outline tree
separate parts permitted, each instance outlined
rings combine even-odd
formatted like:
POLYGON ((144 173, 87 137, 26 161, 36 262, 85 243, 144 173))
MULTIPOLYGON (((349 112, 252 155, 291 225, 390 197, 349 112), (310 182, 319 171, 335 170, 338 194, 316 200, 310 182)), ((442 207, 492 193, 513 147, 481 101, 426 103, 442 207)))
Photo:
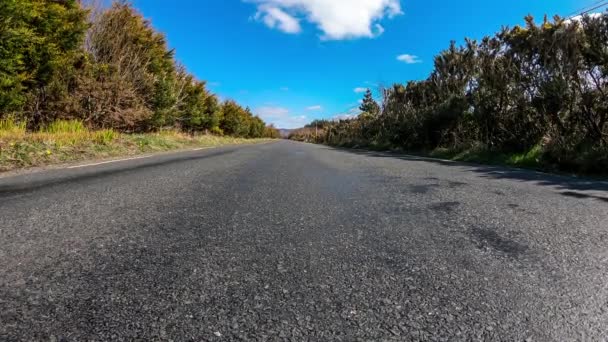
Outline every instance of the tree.
MULTIPOLYGON (((172 125, 178 115, 177 109, 183 88, 179 80, 173 51, 168 49, 164 35, 155 31, 149 21, 145 20, 129 3, 114 3, 110 8, 95 17, 87 41, 87 49, 92 58, 94 63, 101 67, 100 82, 109 82, 118 83, 120 88, 128 88, 127 94, 132 92, 136 94, 147 110, 141 110, 135 118, 119 121, 134 123, 136 129, 157 129, 165 125, 172 125)), ((107 93, 116 98, 110 102, 118 104, 113 108, 119 112, 107 115, 119 117, 123 114, 133 114, 133 108, 124 107, 121 98, 122 93, 107 93)))
POLYGON ((233 100, 227 100, 222 105, 223 118, 220 124, 220 128, 225 134, 240 137, 245 137, 249 135, 250 131, 250 119, 251 115, 248 109, 244 109, 233 100))
POLYGON ((9 0, 0 2, 0 114, 24 109, 24 106, 29 105, 29 112, 30 123, 37 125, 43 120, 41 107, 45 105, 49 85, 62 67, 71 64, 78 53, 87 28, 86 13, 75 0, 56 1, 42 0, 9 0))
MULTIPOLYGON (((435 58, 433 70, 427 79, 398 84, 383 90, 381 107, 376 104, 368 90, 360 107, 362 113, 355 120, 332 122, 324 129, 323 142, 338 145, 393 146, 417 151, 443 148, 457 152, 482 149, 492 153, 525 155, 514 159, 556 164, 566 169, 603 171, 608 167, 608 48, 608 14, 569 20, 558 17, 537 24, 531 16, 526 17, 524 27, 504 28, 493 36, 485 37, 479 42, 467 39, 462 47, 453 42, 435 58)), ((292 134, 292 139, 309 140, 310 129, 304 129, 292 134)))
POLYGON ((359 108, 362 112, 367 113, 374 117, 378 115, 380 111, 380 107, 376 101, 374 100, 373 95, 370 89, 367 89, 361 104, 359 108))
POLYGON ((195 81, 191 75, 188 75, 183 92, 184 94, 184 98, 181 102, 178 108, 181 127, 187 131, 200 131, 207 128, 209 120, 207 116, 207 97, 210 96, 206 91, 204 83, 202 82, 195 81))

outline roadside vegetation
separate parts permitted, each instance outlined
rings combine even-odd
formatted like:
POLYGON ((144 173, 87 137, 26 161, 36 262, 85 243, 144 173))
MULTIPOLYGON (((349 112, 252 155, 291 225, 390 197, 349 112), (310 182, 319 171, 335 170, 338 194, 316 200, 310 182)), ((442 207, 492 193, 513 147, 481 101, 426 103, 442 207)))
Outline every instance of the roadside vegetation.
POLYGON ((394 149, 459 160, 495 163, 557 171, 604 175, 608 173, 608 13, 566 20, 558 17, 538 23, 531 17, 525 18, 526 25, 503 29, 495 35, 478 41, 467 39, 462 47, 452 42, 449 48, 435 57, 433 71, 427 79, 400 84, 381 90, 380 100, 376 101, 369 90, 360 105, 361 114, 350 120, 314 122, 306 127, 291 134, 291 139, 348 147, 362 147, 376 149, 394 149))
POLYGON ((0 172, 24 168, 104 158, 109 158, 192 148, 209 147, 224 145, 247 144, 268 141, 268 138, 244 138, 197 133, 186 133, 175 129, 163 130, 152 133, 122 133, 112 129, 90 130, 79 121, 55 121, 48 126, 33 132, 27 130, 24 124, 18 123, 11 119, 0 120, 0 172))
POLYGON ((245 139, 279 138, 278 131, 232 100, 222 101, 208 90, 204 81, 197 80, 174 57, 174 51, 168 48, 165 37, 160 33, 127 2, 116 2, 108 6, 98 6, 96 2, 36 0, 0 0, 0 109, 0 170, 63 161, 232 142, 241 142, 245 139))

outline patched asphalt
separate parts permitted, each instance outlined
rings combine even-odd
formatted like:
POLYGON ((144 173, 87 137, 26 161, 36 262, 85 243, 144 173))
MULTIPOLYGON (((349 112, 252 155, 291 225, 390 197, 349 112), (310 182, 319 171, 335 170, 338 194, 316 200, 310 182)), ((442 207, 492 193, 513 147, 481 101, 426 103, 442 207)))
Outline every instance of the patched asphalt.
POLYGON ((268 144, 188 152, 68 170, 55 170, 0 178, 0 341, 104 341, 108 340, 211 341, 593 341, 608 341, 608 183, 498 167, 461 164, 392 154, 334 149, 324 146, 282 141, 268 144))

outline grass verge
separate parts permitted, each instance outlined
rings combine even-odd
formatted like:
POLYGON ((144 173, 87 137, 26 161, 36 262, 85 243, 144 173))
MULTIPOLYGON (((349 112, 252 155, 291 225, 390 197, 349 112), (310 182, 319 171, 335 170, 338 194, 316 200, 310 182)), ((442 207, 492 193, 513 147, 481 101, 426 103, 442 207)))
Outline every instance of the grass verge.
POLYGON ((472 148, 464 150, 453 150, 442 148, 435 149, 427 155, 436 158, 447 159, 457 161, 470 162, 493 165, 503 165, 515 167, 534 169, 543 169, 547 166, 542 164, 542 150, 541 146, 536 146, 528 151, 521 153, 513 153, 509 154, 496 152, 481 148, 472 148))
POLYGON ((457 161, 477 163, 481 164, 507 166, 559 174, 583 176, 604 179, 608 176, 607 170, 604 165, 606 165, 606 156, 605 152, 600 152, 595 157, 582 153, 579 154, 575 157, 571 156, 567 156, 561 159, 553 157, 551 153, 543 150, 542 145, 537 145, 527 151, 520 153, 503 153, 494 151, 490 151, 481 147, 475 147, 463 150, 452 150, 443 148, 439 148, 425 155, 432 157, 457 161))
POLYGON ((370 144, 356 144, 352 143, 336 146, 346 148, 361 148, 373 151, 389 151, 419 156, 486 165, 505 166, 540 171, 557 174, 582 176, 589 178, 605 180, 608 176, 608 150, 602 150, 582 149, 582 151, 570 154, 544 148, 540 143, 526 151, 518 153, 508 153, 490 150, 482 145, 471 146, 467 148, 437 148, 431 151, 406 150, 388 145, 370 144))
POLYGON ((17 124, 10 119, 0 120, 0 173, 19 169, 81 161, 102 159, 184 149, 253 143, 266 141, 270 139, 250 139, 204 135, 191 135, 171 130, 158 133, 142 134, 122 134, 112 130, 90 131, 79 122, 75 121, 63 121, 57 122, 37 132, 27 132, 25 126, 17 124))

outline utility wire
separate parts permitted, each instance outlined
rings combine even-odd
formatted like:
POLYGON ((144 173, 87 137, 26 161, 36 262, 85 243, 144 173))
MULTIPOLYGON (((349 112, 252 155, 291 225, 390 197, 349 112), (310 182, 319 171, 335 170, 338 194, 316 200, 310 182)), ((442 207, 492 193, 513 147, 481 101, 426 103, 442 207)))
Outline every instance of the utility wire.
POLYGON ((592 4, 587 5, 567 15, 569 17, 578 15, 593 7, 599 5, 605 1, 606 0, 600 0, 592 4))
POLYGON ((603 0, 597 2, 593 4, 588 7, 583 8, 571 14, 570 15, 568 19, 571 19, 575 17, 580 15, 581 16, 589 13, 602 7, 607 6, 608 6, 608 1, 603 0))

